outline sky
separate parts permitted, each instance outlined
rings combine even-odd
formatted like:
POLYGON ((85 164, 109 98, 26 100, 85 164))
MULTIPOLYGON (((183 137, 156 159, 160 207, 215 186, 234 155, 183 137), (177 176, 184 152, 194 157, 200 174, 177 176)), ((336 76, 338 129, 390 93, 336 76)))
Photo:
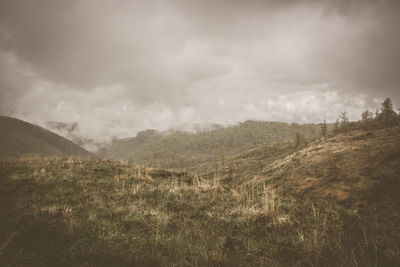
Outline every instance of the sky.
POLYGON ((148 0, 144 1, 128 0, 59 0, 1 0, 0 5, 0 114, 19 118, 42 125, 47 121, 78 122, 80 134, 98 140, 105 140, 115 137, 134 136, 138 131, 150 128, 163 129, 189 123, 214 123, 229 124, 248 119, 308 123, 335 121, 342 110, 348 112, 350 119, 357 120, 364 109, 375 110, 386 96, 391 98, 396 108, 400 102, 400 1, 394 0, 319 0, 242 0, 148 0))

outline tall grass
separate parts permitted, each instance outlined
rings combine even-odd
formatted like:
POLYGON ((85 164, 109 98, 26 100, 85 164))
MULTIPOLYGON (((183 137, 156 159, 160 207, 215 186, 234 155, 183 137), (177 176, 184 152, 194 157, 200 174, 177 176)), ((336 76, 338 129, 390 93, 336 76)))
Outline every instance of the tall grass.
POLYGON ((91 161, 74 158, 64 159, 49 159, 33 158, 29 160, 0 162, 1 186, 3 194, 1 198, 0 245, 0 263, 6 265, 109 265, 117 266, 138 265, 168 265, 191 266, 196 265, 221 266, 225 265, 282 266, 388 266, 397 264, 399 259, 400 222, 399 207, 390 198, 372 205, 365 201, 358 206, 347 206, 334 201, 317 201, 299 196, 286 196, 280 188, 259 184, 249 184, 243 187, 229 186, 215 180, 206 180, 190 173, 150 168, 126 162, 91 161))

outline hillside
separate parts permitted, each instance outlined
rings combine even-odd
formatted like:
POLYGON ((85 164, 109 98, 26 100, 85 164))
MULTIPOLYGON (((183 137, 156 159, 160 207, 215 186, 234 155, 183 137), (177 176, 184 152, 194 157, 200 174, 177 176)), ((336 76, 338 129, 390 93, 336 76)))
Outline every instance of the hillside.
POLYGON ((400 126, 374 130, 364 130, 360 129, 346 132, 331 136, 325 140, 321 139, 310 144, 308 146, 270 164, 257 173, 255 177, 246 184, 264 184, 282 188, 282 191, 288 194, 306 194, 315 199, 329 199, 333 198, 344 201, 364 200, 368 198, 376 199, 380 197, 390 196, 400 200, 398 193, 400 189, 400 126))
POLYGON ((195 167, 190 170, 207 180, 217 179, 223 184, 233 184, 243 186, 273 186, 288 194, 305 194, 316 199, 327 199, 334 198, 340 200, 358 199, 364 193, 375 188, 377 183, 388 183, 399 187, 400 177, 400 126, 391 126, 383 128, 373 128, 350 130, 335 134, 329 134, 326 139, 321 138, 305 145, 301 148, 295 148, 292 143, 286 143, 260 147, 226 159, 195 167))
POLYGON ((400 201, 399 196, 400 126, 377 129, 354 130, 336 134, 296 148, 290 143, 265 146, 216 162, 186 171, 148 168, 125 161, 120 162, 76 159, 42 159, 37 157, 14 160, 0 161, 0 217, 0 262, 13 266, 168 266, 172 265, 191 266, 400 266, 400 201))
POLYGON ((70 141, 64 138, 41 127, 10 117, 0 116, 0 158, 15 158, 34 154, 52 157, 56 156, 59 157, 77 156, 84 157, 91 157, 92 154, 70 141))
POLYGON ((215 161, 199 165, 189 168, 190 172, 194 173, 200 177, 207 180, 218 180, 222 184, 240 186, 243 182, 252 180, 258 173, 263 171, 268 166, 275 161, 291 154, 296 151, 295 145, 291 142, 272 145, 266 145, 256 148, 250 150, 234 156, 228 157, 215 161))
POLYGON ((159 132, 155 130, 148 130, 138 133, 136 137, 127 139, 115 140, 104 157, 114 159, 128 159, 140 164, 150 165, 155 167, 172 168, 185 168, 235 155, 256 147, 263 145, 271 145, 284 142, 292 141, 297 133, 311 139, 319 136, 321 131, 319 124, 305 124, 305 125, 274 122, 247 121, 233 126, 208 131, 193 133, 179 131, 163 132, 159 132))

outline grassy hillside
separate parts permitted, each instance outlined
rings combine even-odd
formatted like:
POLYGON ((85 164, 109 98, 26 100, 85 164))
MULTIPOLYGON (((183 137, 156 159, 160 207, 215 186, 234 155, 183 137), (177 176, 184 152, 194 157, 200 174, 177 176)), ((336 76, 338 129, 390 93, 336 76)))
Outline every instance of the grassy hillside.
POLYGON ((304 125, 273 122, 247 121, 237 125, 219 129, 197 133, 193 133, 178 131, 168 133, 149 130, 138 133, 136 137, 114 141, 105 157, 115 159, 128 159, 139 163, 157 167, 172 168, 184 168, 207 162, 218 160, 225 157, 234 155, 262 145, 270 145, 288 141, 292 141, 297 133, 301 134, 308 138, 313 138, 319 136, 321 131, 319 124, 310 124, 304 125))
POLYGON ((268 166, 275 161, 293 153, 294 152, 299 149, 293 142, 289 142, 272 145, 266 145, 258 147, 234 156, 228 157, 196 166, 188 169, 190 172, 194 173, 200 177, 207 180, 212 180, 217 179, 222 184, 233 185, 237 186, 242 184, 243 182, 248 181, 254 178, 254 176, 261 172, 268 166))
POLYGON ((36 154, 46 156, 51 156, 66 157, 71 156, 90 157, 92 154, 70 141, 58 135, 38 126, 10 117, 0 116, 0 158, 15 158, 28 155, 36 154))
POLYGON ((398 198, 398 191, 400 183, 400 126, 396 126, 375 130, 364 130, 360 129, 341 133, 331 136, 324 140, 315 141, 304 148, 279 160, 275 161, 257 173, 257 177, 247 183, 252 184, 272 184, 281 186, 285 192, 302 194, 306 193, 316 199, 326 199, 333 198, 346 201, 369 197, 374 200, 385 195, 398 198), (383 186, 390 191, 381 192, 376 190, 383 186), (372 193, 367 197, 366 192, 372 193))
POLYGON ((0 244, 0 261, 3 265, 58 266, 94 265, 103 266, 163 266, 167 265, 190 266, 196 265, 207 266, 400 266, 400 200, 397 193, 400 189, 400 128, 395 126, 377 130, 359 130, 349 131, 310 143, 305 148, 295 148, 289 144, 266 146, 224 160, 225 167, 212 175, 209 165, 188 172, 148 168, 127 162, 95 161, 77 159, 55 160, 36 158, 0 161, 0 244), (230 174, 228 162, 235 166, 230 174))
POLYGON ((376 180, 380 177, 389 183, 395 183, 400 175, 400 127, 395 125, 383 127, 362 127, 358 126, 354 130, 340 131, 296 148, 293 143, 284 143, 271 146, 264 146, 250 150, 241 154, 191 168, 190 171, 207 180, 217 179, 222 184, 231 184, 244 186, 243 184, 279 185, 292 194, 296 192, 300 194, 307 192, 308 196, 312 195, 317 198, 329 198, 333 196, 338 199, 346 199, 350 197, 354 197, 365 189, 374 187, 376 180))

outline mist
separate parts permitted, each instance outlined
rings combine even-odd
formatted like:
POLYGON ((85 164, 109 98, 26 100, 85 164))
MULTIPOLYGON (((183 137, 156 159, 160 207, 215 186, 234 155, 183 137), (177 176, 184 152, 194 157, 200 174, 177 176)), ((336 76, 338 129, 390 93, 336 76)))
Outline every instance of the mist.
POLYGON ((114 137, 134 136, 138 131, 151 128, 163 130, 184 124, 199 123, 217 123, 225 125, 250 119, 304 123, 333 122, 342 111, 347 111, 351 120, 359 119, 361 112, 366 109, 375 110, 386 96, 391 97, 397 109, 400 98, 400 39, 398 32, 400 9, 397 1, 222 1, 103 1, 54 1, 48 0, 30 1, 6 0, 0 2, 0 113, 43 125, 48 121, 78 122, 80 135, 100 141, 110 140, 114 137))

